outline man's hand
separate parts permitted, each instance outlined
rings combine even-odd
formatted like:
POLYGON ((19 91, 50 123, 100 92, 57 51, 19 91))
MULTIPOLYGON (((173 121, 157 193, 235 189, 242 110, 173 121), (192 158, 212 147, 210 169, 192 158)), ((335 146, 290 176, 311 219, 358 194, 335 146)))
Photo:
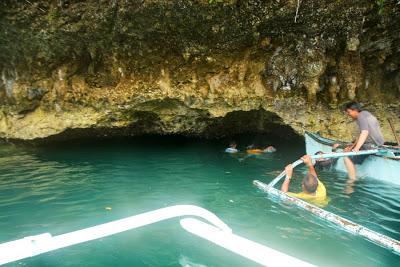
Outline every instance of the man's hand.
POLYGON ((286 177, 290 177, 291 178, 293 174, 293 168, 292 164, 290 164, 286 166, 285 169, 286 177))
POLYGON ((347 146, 344 150, 344 152, 351 152, 352 148, 353 150, 353 145, 351 145, 347 146))
POLYGON ((357 147, 355 147, 351 150, 354 152, 358 152, 361 150, 357 147))
POLYGON ((332 147, 332 149, 337 149, 340 145, 341 144, 335 143, 332 147))
POLYGON ((312 166, 312 162, 311 157, 310 155, 304 155, 301 159, 303 160, 304 164, 308 166, 312 166))

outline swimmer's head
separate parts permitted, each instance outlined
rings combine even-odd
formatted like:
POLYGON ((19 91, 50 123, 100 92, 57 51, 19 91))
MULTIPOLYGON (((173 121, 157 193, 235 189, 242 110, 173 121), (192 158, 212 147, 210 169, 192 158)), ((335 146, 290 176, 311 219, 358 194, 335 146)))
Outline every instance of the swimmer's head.
MULTIPOLYGON (((325 153, 321 151, 320 151, 317 152, 313 155, 321 155, 325 153)), ((318 161, 322 161, 325 159, 316 159, 317 163, 318 161)))
POLYGON ((265 148, 264 151, 269 153, 276 152, 276 148, 273 147, 273 146, 269 146, 265 148))
POLYGON ((234 141, 232 141, 229 146, 231 148, 236 148, 237 146, 236 142, 234 141))
POLYGON ((254 147, 254 144, 250 144, 252 145, 249 145, 245 148, 248 149, 254 149, 255 145, 254 147))
POLYGON ((316 192, 318 185, 318 181, 317 177, 316 177, 310 173, 308 173, 304 178, 302 182, 302 189, 307 193, 308 193, 312 194, 316 192))

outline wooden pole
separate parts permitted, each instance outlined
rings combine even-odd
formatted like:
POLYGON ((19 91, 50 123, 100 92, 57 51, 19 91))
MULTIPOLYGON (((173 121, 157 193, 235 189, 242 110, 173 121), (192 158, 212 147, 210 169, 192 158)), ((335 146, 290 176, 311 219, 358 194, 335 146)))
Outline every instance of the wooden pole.
POLYGON ((390 118, 386 119, 388 120, 390 126, 396 141, 398 146, 400 146, 400 142, 399 139, 397 135, 391 119, 390 118))

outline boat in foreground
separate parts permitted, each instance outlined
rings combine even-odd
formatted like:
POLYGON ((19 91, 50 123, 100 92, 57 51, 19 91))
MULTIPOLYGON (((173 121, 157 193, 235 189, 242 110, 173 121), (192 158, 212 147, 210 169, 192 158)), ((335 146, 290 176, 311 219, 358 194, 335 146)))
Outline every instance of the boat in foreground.
MULTIPOLYGON (((48 233, 32 236, 0 244, 0 265, 6 264, 52 251, 63 248, 102 238, 134 229, 165 220, 178 217, 185 217, 180 220, 181 227, 189 232, 220 246, 234 253, 264 266, 288 266, 309 267, 316 266, 296 258, 235 234, 232 231, 221 219, 211 212, 198 206, 190 205, 176 205, 143 213, 125 218, 79 230, 55 236, 48 233), (202 221, 191 217, 198 217, 204 220, 202 221)), ((19 264, 25 264, 20 261, 19 264)))
MULTIPOLYGON (((400 149, 392 146, 386 146, 378 148, 387 151, 390 156, 379 154, 371 155, 364 161, 362 165, 357 165, 358 176, 365 177, 369 177, 400 185, 400 149)), ((332 153, 332 144, 338 143, 343 144, 343 141, 337 141, 319 136, 318 134, 307 132, 305 133, 306 153, 312 155, 319 151, 327 153, 332 153)), ((347 172, 344 162, 340 158, 335 166, 335 170, 347 172)))

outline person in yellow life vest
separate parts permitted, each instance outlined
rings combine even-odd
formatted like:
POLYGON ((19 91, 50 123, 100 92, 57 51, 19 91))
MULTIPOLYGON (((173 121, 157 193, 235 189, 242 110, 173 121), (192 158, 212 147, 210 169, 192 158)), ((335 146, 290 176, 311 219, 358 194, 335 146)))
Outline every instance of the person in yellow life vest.
POLYGON ((294 193, 288 192, 290 183, 293 173, 293 166, 290 164, 285 168, 286 176, 285 180, 281 187, 281 191, 282 191, 293 197, 299 198, 308 201, 312 202, 320 206, 324 206, 328 203, 326 189, 323 183, 319 179, 316 171, 312 163, 311 155, 304 155, 301 159, 303 160, 305 165, 307 166, 309 170, 307 174, 302 181, 302 192, 298 193, 294 193))
POLYGON ((246 153, 248 154, 259 155, 265 153, 271 153, 276 152, 276 148, 272 146, 268 146, 264 148, 257 148, 253 146, 255 145, 251 145, 246 148, 246 153))

